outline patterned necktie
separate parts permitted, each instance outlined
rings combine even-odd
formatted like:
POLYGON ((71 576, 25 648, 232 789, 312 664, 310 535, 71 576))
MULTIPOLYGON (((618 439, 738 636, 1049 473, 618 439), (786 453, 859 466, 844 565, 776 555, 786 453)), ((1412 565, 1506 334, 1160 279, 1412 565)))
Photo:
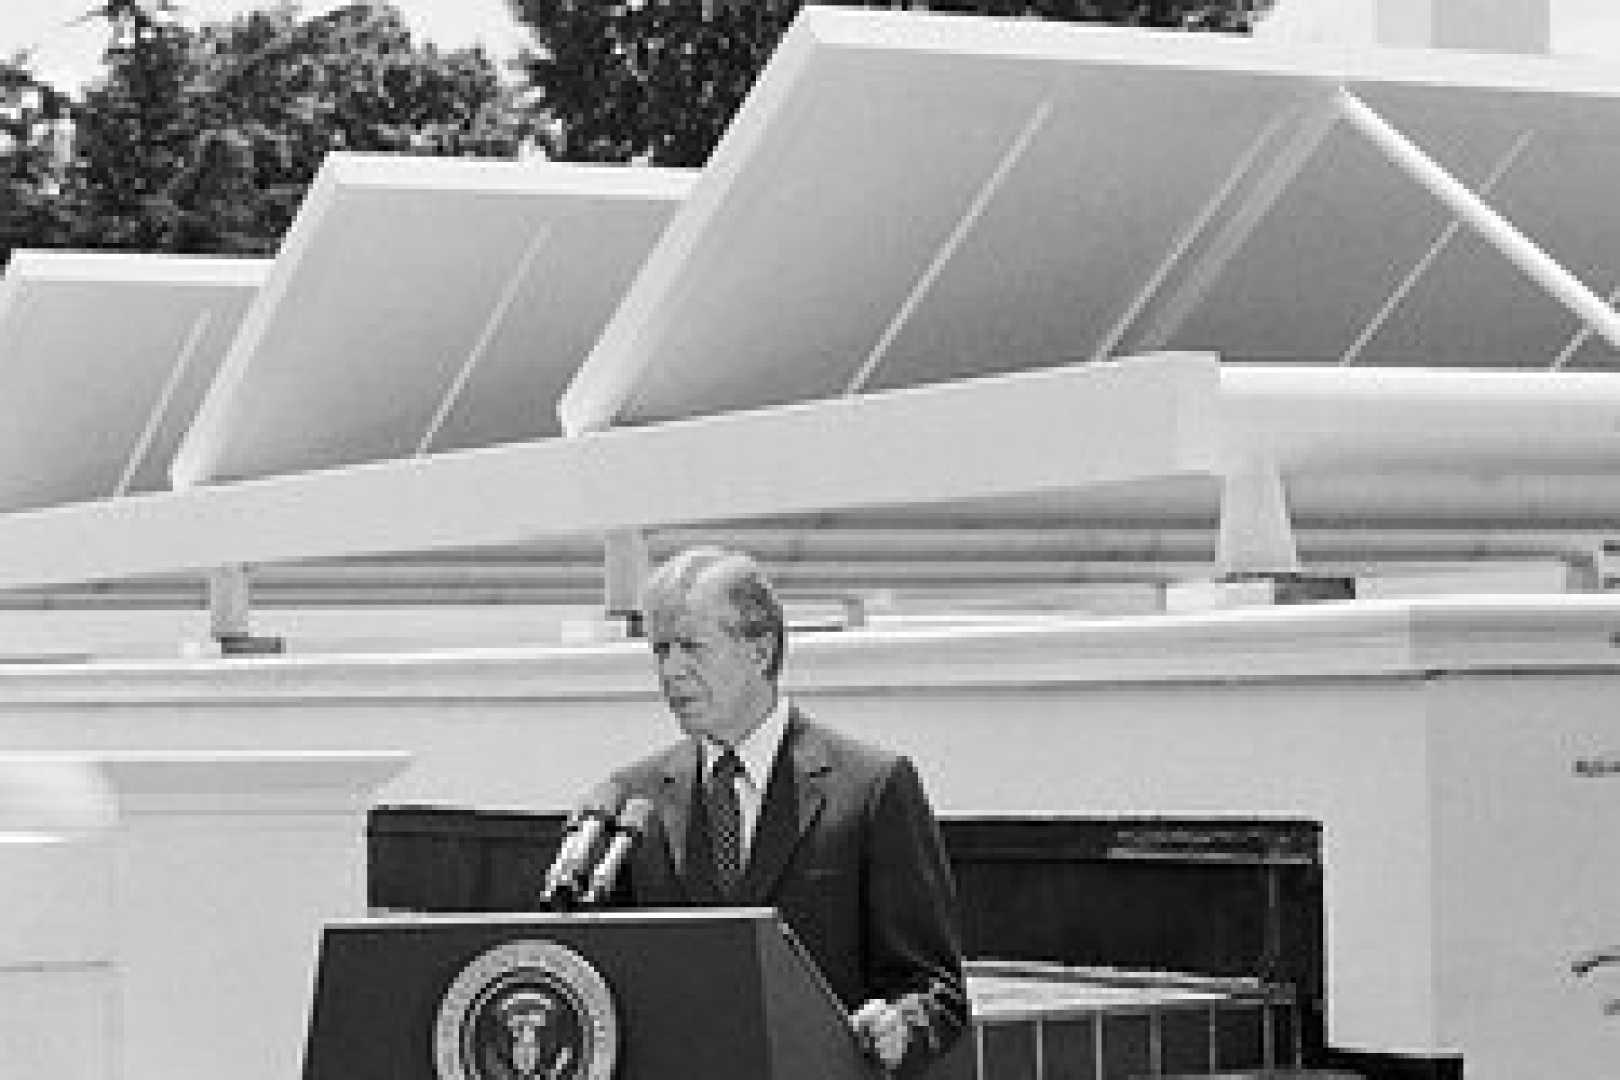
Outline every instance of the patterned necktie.
POLYGON ((735 782, 743 773, 742 763, 733 750, 728 747, 714 765, 706 788, 708 814, 716 882, 723 894, 730 894, 742 874, 742 854, 740 805, 735 782))

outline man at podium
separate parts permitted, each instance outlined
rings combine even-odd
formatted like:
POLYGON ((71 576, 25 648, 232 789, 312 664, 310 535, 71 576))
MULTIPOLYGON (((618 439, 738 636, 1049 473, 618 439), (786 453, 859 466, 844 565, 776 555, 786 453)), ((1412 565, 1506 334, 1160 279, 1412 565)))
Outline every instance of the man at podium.
POLYGON ((751 556, 714 547, 679 552, 655 571, 647 584, 644 613, 662 693, 685 739, 613 774, 614 799, 646 798, 655 810, 616 887, 615 899, 639 906, 731 905, 775 907, 813 956, 870 1054, 890 1070, 911 1076, 949 1048, 968 1022, 956 920, 954 886, 935 820, 911 761, 819 726, 777 690, 786 645, 782 608, 767 578, 751 556))

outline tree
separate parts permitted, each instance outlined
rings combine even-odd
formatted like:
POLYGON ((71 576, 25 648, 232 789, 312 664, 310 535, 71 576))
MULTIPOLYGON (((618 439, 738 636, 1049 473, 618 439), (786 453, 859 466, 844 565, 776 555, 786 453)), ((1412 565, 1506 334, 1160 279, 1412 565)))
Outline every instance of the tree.
POLYGON ((525 133, 493 62, 479 49, 447 51, 415 44, 398 12, 388 3, 356 3, 305 21, 291 2, 192 30, 177 22, 164 0, 114 0, 91 13, 112 27, 106 76, 88 90, 76 115, 75 153, 68 194, 76 215, 73 242, 86 246, 200 253, 267 253, 273 251, 327 152, 337 149, 443 155, 514 156, 525 133))
POLYGON ((0 265, 5 264, 12 249, 30 244, 61 242, 67 225, 59 199, 64 173, 68 100, 32 74, 25 55, 0 60, 0 265))
MULTIPOLYGON (((508 0, 517 19, 531 29, 539 48, 526 52, 518 63, 532 89, 530 104, 554 158, 583 161, 644 161, 673 166, 702 166, 802 2, 798 0, 508 0)), ((848 6, 906 8, 1155 27, 1248 32, 1255 17, 1271 0, 986 0, 925 4, 894 0, 887 4, 853 4, 848 6)))
POLYGON ((161 0, 114 0, 86 14, 107 21, 114 36, 104 55, 109 75, 89 91, 75 113, 74 161, 66 196, 74 211, 74 243, 86 246, 163 250, 174 208, 167 196, 168 187, 183 166, 196 134, 186 113, 184 99, 191 58, 191 33, 174 21, 171 5, 161 0))

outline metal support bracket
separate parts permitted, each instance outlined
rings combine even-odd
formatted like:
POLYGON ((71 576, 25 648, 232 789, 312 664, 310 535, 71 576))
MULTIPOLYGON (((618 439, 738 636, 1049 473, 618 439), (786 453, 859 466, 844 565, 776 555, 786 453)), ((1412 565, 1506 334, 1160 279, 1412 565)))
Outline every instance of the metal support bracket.
POLYGON ((251 584, 249 567, 244 564, 228 564, 209 570, 207 578, 211 636, 224 656, 280 654, 285 651, 285 641, 279 637, 254 636, 251 631, 251 584))
POLYGON ((620 530, 606 533, 603 540, 604 554, 604 607, 608 618, 623 619, 627 637, 643 637, 643 589, 651 571, 651 562, 645 534, 642 530, 620 530))
POLYGON ((1262 455, 1245 455, 1228 467, 1222 477, 1219 534, 1216 553, 1217 573, 1223 578, 1269 574, 1297 574, 1300 569, 1295 539, 1287 506, 1285 486, 1275 463, 1262 455))
POLYGON ((1349 90, 1340 90, 1334 101, 1341 117, 1379 149, 1395 166, 1417 182, 1555 300, 1564 305, 1612 347, 1620 351, 1620 314, 1471 190, 1349 90))

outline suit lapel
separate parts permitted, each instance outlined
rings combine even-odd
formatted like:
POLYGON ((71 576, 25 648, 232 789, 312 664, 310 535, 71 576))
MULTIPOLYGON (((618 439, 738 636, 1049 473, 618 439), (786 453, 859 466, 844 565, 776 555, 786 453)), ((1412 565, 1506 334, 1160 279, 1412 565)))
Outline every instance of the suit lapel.
POLYGON ((693 791, 701 760, 697 741, 690 739, 671 751, 665 763, 662 797, 659 801, 659 812, 676 880, 690 893, 688 869, 688 842, 693 791))
POLYGON ((790 713, 789 722, 768 782, 746 870, 736 891, 739 901, 760 902, 768 899, 796 847, 815 822, 825 802, 824 784, 830 770, 825 747, 804 716, 795 708, 790 713))

